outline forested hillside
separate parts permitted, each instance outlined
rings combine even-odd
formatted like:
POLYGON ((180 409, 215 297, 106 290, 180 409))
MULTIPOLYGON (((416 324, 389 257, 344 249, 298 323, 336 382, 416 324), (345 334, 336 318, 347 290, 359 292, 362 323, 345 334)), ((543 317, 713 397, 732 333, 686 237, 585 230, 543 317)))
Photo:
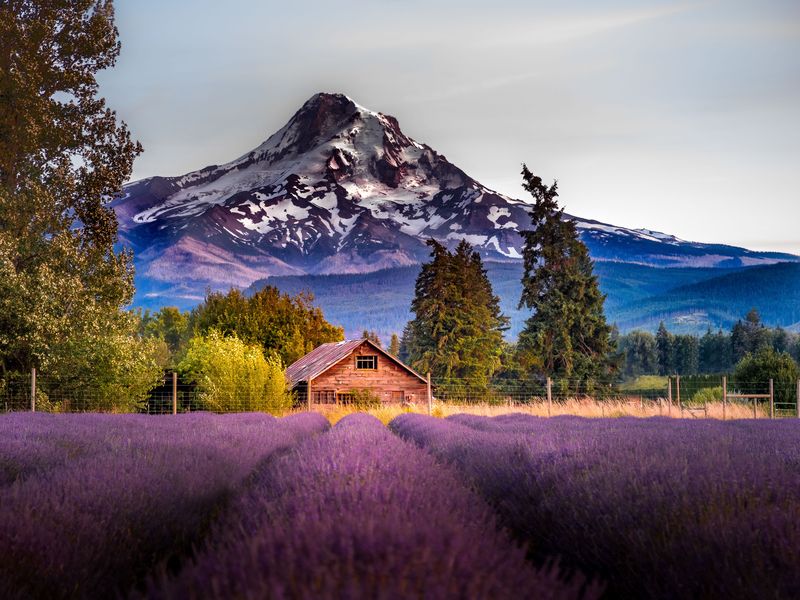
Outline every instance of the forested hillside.
POLYGON ((690 284, 683 285, 632 304, 620 307, 615 316, 621 329, 626 330, 637 328, 654 330, 663 319, 673 331, 685 333, 695 333, 708 327, 728 329, 751 308, 757 307, 764 322, 768 325, 796 329, 800 320, 800 265, 793 263, 779 263, 774 265, 751 267, 690 284))
MULTIPOLYGON (((757 307, 767 325, 788 327, 800 321, 800 264, 784 263, 769 266, 732 269, 708 268, 659 268, 627 263, 595 262, 595 272, 599 279, 601 290, 607 295, 606 310, 609 322, 617 324, 623 332, 639 328, 655 331, 662 319, 674 332, 702 334, 708 327, 727 329, 752 307, 757 307)), ((348 336, 358 335, 364 328, 376 330, 381 337, 388 339, 391 333, 399 333, 410 317, 409 310, 418 266, 410 266, 360 274, 317 275, 274 277, 254 283, 250 289, 251 293, 269 283, 290 294, 311 291, 331 322, 343 325, 348 336)), ((516 338, 527 315, 517 309, 521 288, 522 264, 487 262, 486 267, 495 293, 500 297, 501 309, 512 320, 507 339, 516 338)))

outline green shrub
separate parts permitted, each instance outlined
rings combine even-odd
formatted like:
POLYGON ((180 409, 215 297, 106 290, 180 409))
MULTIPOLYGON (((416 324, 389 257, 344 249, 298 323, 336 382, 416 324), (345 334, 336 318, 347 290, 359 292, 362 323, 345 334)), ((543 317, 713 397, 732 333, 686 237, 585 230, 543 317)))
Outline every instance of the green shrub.
POLYGON ((774 380, 775 401, 783 403, 795 403, 795 384, 800 376, 800 369, 788 352, 777 352, 770 347, 763 347, 753 353, 749 353, 736 365, 734 373, 734 381, 737 388, 747 393, 767 393, 769 379, 774 380))
POLYGON ((722 402, 723 393, 723 389, 720 385, 719 387, 707 388, 702 388, 696 392, 691 398, 690 402, 693 404, 705 404, 718 402, 722 402))
POLYGON ((257 411, 280 414, 290 409, 292 405, 291 397, 288 393, 282 364, 277 355, 266 358, 260 346, 245 343, 234 335, 225 336, 212 329, 206 336, 195 336, 190 341, 184 358, 179 365, 179 371, 198 386, 198 402, 202 409, 217 412, 246 411, 257 411))
POLYGON ((667 387, 667 377, 655 375, 641 375, 632 380, 626 382, 620 385, 620 390, 626 392, 642 392, 657 391, 663 394, 667 387))
POLYGON ((381 403, 380 399, 375 393, 368 389, 356 389, 349 392, 352 396, 352 399, 349 403, 350 405, 360 409, 367 409, 380 407, 381 403))

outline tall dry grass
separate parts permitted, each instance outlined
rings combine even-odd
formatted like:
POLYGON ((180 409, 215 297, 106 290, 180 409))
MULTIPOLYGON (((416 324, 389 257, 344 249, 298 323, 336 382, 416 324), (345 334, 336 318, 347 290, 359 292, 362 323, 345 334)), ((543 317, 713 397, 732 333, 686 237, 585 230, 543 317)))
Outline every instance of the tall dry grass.
MULTIPOLYGON (((540 402, 521 404, 457 404, 438 402, 433 403, 432 415, 438 417, 445 417, 455 414, 471 414, 483 416, 495 416, 513 413, 523 413, 542 417, 562 415, 571 415, 592 418, 636 417, 645 418, 658 416, 693 419, 698 418, 723 419, 723 407, 721 402, 707 404, 704 411, 698 408, 688 408, 680 409, 675 403, 670 407, 666 401, 639 400, 638 396, 623 400, 609 400, 599 401, 594 399, 576 398, 554 401, 549 408, 547 402, 540 402)), ((378 408, 363 410, 351 406, 333 405, 315 405, 314 410, 321 413, 333 424, 345 416, 357 412, 366 412, 376 417, 386 424, 398 415, 409 412, 428 414, 427 406, 421 405, 406 407, 398 405, 385 405, 378 408)), ((730 403, 726 405, 725 419, 753 419, 753 404, 730 403)), ((768 408, 762 405, 756 409, 757 418, 768 418, 768 408)))

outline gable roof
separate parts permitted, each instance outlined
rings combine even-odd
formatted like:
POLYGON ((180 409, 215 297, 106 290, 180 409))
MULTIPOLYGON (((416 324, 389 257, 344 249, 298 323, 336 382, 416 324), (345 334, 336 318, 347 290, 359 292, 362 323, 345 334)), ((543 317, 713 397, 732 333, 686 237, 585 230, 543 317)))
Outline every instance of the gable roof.
POLYGON ((287 368, 285 373, 291 387, 301 382, 312 380, 333 366, 349 356, 358 348, 364 344, 368 344, 372 348, 424 382, 428 381, 401 361, 384 350, 368 339, 357 339, 323 344, 296 361, 287 368))

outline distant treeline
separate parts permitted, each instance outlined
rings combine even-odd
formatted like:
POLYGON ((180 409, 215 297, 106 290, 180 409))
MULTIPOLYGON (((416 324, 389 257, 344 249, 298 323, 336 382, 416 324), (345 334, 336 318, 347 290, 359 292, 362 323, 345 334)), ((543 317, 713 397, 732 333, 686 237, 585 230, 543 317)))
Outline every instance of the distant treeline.
POLYGON ((729 372, 749 354, 754 354, 767 347, 778 353, 788 353, 796 362, 800 362, 800 335, 789 332, 781 328, 769 328, 764 325, 757 310, 752 309, 727 332, 721 330, 713 331, 709 329, 703 336, 671 334, 662 322, 655 336, 647 331, 634 331, 618 337, 618 346, 622 361, 621 375, 626 379, 648 374, 675 375, 716 374, 729 372))

